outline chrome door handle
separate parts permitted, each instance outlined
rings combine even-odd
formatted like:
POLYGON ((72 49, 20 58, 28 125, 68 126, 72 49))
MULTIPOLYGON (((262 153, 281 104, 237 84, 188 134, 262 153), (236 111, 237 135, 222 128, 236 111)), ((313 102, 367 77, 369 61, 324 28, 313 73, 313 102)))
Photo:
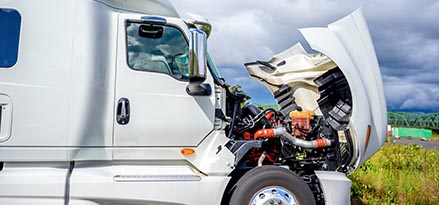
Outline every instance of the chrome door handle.
POLYGON ((130 107, 129 100, 126 98, 121 98, 118 102, 116 119, 119 124, 123 125, 128 124, 128 123, 130 119, 130 107))

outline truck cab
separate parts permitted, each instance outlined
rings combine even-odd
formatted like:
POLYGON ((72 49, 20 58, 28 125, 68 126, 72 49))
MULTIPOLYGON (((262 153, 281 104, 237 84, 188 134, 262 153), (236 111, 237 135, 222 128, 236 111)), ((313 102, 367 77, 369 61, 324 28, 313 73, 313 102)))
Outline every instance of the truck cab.
POLYGON ((360 10, 325 28, 306 29, 301 32, 317 54, 307 54, 299 44, 267 61, 258 60, 245 64, 251 77, 265 85, 278 101, 279 109, 261 109, 247 102, 248 96, 243 92, 228 85, 220 75, 206 49, 207 39, 212 27, 207 20, 198 16, 183 20, 169 2, 156 0, 72 0, 46 0, 34 2, 0 0, 0 55, 0 204, 264 204, 332 204, 349 203, 350 180, 345 178, 383 145, 385 134, 385 105, 379 68, 367 28, 360 10))

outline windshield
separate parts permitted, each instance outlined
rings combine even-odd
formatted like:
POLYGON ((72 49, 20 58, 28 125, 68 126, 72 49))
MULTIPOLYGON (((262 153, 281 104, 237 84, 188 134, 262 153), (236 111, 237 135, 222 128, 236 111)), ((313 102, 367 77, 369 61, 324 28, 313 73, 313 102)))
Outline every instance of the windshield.
POLYGON ((217 68, 213 62, 209 54, 207 54, 207 57, 208 65, 213 76, 215 77, 213 78, 218 80, 222 77, 221 76, 217 68))
POLYGON ((174 27, 165 25, 154 25, 141 23, 127 22, 126 26, 127 36, 128 65, 133 69, 140 71, 146 71, 162 73, 170 75, 177 79, 188 80, 189 73, 188 70, 188 44, 182 32, 178 29, 174 27))

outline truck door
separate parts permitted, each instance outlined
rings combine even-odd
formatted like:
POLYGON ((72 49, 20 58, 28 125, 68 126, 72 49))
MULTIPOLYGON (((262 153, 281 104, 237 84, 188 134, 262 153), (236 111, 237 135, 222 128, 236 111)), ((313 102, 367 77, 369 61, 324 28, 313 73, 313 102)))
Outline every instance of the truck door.
MULTIPOLYGON (((114 129, 114 146, 140 146, 145 147, 184 146, 196 146, 213 130, 214 122, 214 96, 211 94, 207 96, 191 96, 185 91, 188 84, 188 38, 180 28, 188 28, 181 20, 172 18, 168 19, 151 17, 147 18, 134 14, 120 14, 119 23, 117 69, 114 129)), ((205 83, 213 87, 213 79, 209 74, 205 83)))

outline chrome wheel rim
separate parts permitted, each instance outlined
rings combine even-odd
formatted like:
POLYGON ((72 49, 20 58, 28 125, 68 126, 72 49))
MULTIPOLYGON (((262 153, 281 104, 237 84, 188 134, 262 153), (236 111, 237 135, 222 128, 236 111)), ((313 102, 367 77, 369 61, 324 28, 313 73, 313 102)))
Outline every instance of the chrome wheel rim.
POLYGON ((296 198, 291 192, 284 188, 279 186, 268 186, 270 187, 265 187, 255 193, 252 197, 250 201, 249 205, 299 205, 296 198))

